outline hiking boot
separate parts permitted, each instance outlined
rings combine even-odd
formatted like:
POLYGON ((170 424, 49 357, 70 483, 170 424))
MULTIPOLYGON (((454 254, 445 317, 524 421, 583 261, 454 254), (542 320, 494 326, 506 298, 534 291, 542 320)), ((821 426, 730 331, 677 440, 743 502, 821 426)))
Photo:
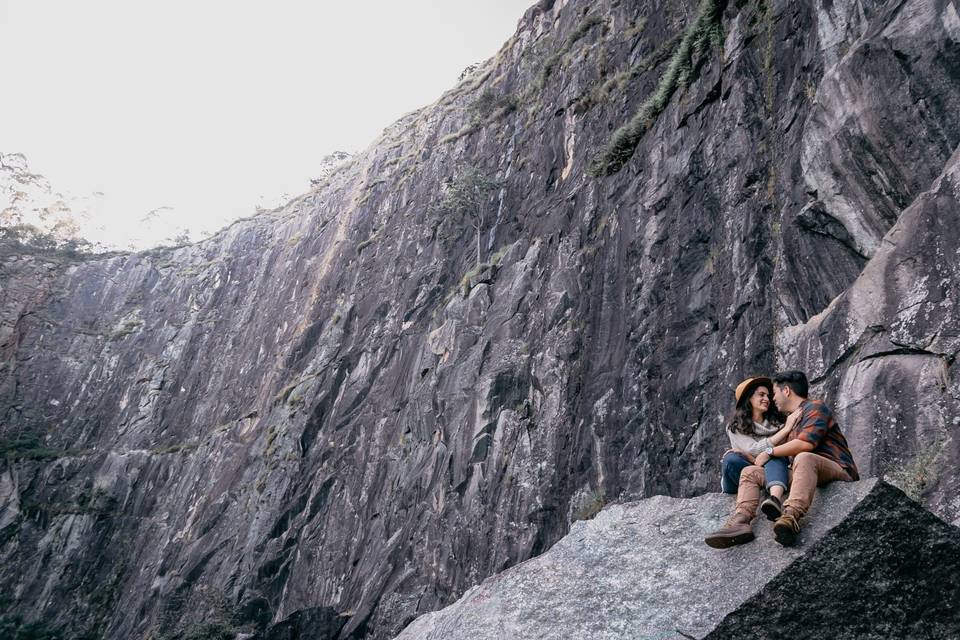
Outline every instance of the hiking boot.
POLYGON ((772 495, 770 495, 767 499, 762 502, 760 506, 760 510, 766 517, 770 521, 776 521, 782 514, 782 503, 780 499, 772 495))
POLYGON ((705 543, 712 548, 722 549, 752 541, 755 537, 751 525, 753 518, 745 514, 736 511, 724 524, 721 528, 713 532, 705 537, 705 543))
POLYGON ((799 522, 799 518, 792 509, 786 508, 783 513, 775 522, 773 527, 775 540, 780 544, 784 546, 794 546, 798 540, 801 529, 799 522))

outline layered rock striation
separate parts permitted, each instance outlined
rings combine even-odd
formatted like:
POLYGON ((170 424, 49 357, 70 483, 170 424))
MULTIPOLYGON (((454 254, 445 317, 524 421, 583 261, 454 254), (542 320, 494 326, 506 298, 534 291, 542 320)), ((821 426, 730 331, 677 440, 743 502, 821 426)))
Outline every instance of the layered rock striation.
POLYGON ((449 604, 482 579, 542 553, 607 500, 665 494, 684 496, 715 489, 732 387, 744 376, 785 367, 806 369, 836 413, 864 470, 894 479, 948 521, 957 521, 957 261, 960 200, 956 155, 960 134, 960 18, 953 0, 781 2, 538 2, 499 53, 436 102, 394 123, 364 152, 283 208, 236 223, 208 241, 176 248, 76 260, 5 247, 0 262, 0 440, 0 580, 8 614, 80 637, 173 638, 200 631, 386 639, 416 616, 449 604), (470 176, 482 178, 484 196, 465 204, 455 199, 470 176))

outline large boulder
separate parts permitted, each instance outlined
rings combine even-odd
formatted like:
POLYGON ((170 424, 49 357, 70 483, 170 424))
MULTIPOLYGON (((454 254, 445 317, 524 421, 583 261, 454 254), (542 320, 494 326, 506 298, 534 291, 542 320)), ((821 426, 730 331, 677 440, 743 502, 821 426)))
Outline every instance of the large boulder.
POLYGON ((575 638, 629 639, 803 637, 861 638, 944 637, 960 632, 960 583, 954 578, 960 566, 960 529, 945 523, 889 484, 873 479, 849 484, 835 483, 820 491, 809 514, 798 546, 784 549, 773 540, 771 524, 761 517, 754 523, 757 541, 719 552, 704 545, 702 536, 721 524, 731 509, 732 497, 714 493, 687 500, 662 496, 607 507, 594 520, 577 522, 566 537, 542 555, 485 580, 448 608, 419 617, 398 636, 398 640, 570 639, 575 638))

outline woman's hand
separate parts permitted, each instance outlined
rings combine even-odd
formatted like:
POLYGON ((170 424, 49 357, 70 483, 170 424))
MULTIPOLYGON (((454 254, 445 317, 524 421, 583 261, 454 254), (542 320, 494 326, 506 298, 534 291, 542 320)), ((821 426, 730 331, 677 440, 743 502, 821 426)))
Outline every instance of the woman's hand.
POLYGON ((774 446, 781 444, 789 435, 802 414, 802 409, 797 409, 787 417, 786 421, 784 426, 772 436, 768 437, 770 444, 774 446))
POLYGON ((788 416, 785 423, 785 427, 792 430, 802 415, 802 408, 798 408, 788 416))
POLYGON ((725 451, 721 457, 721 462, 725 456, 729 453, 733 452, 738 454, 742 456, 752 463, 754 459, 754 457, 745 451, 739 449, 733 448, 725 451))

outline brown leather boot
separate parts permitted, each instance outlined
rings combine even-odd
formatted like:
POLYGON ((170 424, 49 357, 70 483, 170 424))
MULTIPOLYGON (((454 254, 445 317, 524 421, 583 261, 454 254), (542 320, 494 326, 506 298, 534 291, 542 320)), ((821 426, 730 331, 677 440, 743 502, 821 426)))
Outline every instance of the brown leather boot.
POLYGON ((755 537, 751 525, 753 518, 745 514, 736 511, 725 523, 722 527, 705 537, 705 543, 712 548, 722 549, 752 541, 755 537))
POLYGON ((775 540, 780 544, 784 546, 792 546, 796 544, 799 538, 801 527, 799 523, 800 517, 791 507, 786 507, 781 515, 775 522, 773 528, 775 540))

